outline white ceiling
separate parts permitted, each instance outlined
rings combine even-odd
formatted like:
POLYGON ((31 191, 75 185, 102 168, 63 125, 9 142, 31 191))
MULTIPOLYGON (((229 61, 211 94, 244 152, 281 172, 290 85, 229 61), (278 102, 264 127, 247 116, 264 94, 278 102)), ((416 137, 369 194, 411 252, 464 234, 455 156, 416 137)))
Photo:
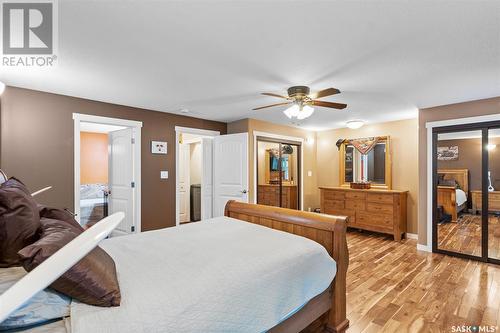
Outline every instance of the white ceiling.
POLYGON ((283 124, 291 124, 279 108, 251 111, 253 107, 280 102, 272 97, 259 96, 260 92, 283 92, 291 85, 305 84, 316 90, 333 86, 341 90, 342 94, 324 99, 346 103, 349 107, 342 112, 318 107, 312 117, 302 122, 301 126, 312 129, 342 128, 347 120, 360 118, 370 123, 415 117, 418 108, 491 97, 500 95, 500 1, 425 1, 421 0, 397 1, 82 1, 63 1, 59 0, 59 36, 58 67, 49 69, 17 68, 1 68, 0 80, 10 85, 174 113, 186 107, 192 116, 221 121, 230 121, 250 117, 283 124))

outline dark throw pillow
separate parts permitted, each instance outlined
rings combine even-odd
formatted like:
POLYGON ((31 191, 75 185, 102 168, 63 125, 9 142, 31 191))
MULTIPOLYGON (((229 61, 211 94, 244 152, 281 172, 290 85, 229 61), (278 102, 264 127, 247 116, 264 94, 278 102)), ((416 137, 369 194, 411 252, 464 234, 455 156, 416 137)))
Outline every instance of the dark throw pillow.
POLYGON ((58 220, 66 222, 78 228, 82 231, 84 231, 84 228, 74 219, 73 215, 68 212, 64 210, 45 206, 39 204, 38 206, 40 218, 46 218, 58 220))
POLYGON ((24 184, 13 177, 0 185, 0 268, 21 265, 18 257, 17 252, 23 248, 31 244, 37 240, 39 235, 40 221, 38 208, 29 191, 24 184))
MULTIPOLYGON (((112 258, 103 250, 97 246, 76 264, 50 285, 50 287, 77 300, 91 305, 107 307, 116 306, 120 305, 121 296, 117 277, 115 264, 112 258)), ((28 272, 32 270, 72 240, 83 232, 78 228, 66 222, 47 218, 41 218, 42 233, 39 240, 19 251, 19 255, 22 259, 22 265, 28 272)))

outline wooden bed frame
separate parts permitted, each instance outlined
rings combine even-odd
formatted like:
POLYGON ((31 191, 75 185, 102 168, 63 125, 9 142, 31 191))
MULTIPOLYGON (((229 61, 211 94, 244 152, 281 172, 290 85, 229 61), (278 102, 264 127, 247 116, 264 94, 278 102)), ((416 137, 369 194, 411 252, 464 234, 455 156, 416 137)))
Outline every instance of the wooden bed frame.
POLYGON ((291 233, 308 238, 324 246, 337 265, 337 273, 329 289, 312 299, 301 309, 289 318, 271 329, 272 333, 293 332, 345 332, 350 323, 346 317, 346 279, 349 257, 346 238, 347 217, 335 216, 300 211, 270 206, 243 203, 230 200, 225 206, 225 216, 265 226, 274 229, 291 233))
MULTIPOLYGON (((437 185, 437 202, 438 206, 442 206, 445 213, 452 216, 451 222, 457 222, 458 218, 458 212, 456 200, 456 191, 455 187, 437 185)), ((466 194, 468 199, 469 195, 469 174, 468 169, 438 169, 438 174, 444 174, 444 180, 455 180, 459 184, 461 188, 466 194)))

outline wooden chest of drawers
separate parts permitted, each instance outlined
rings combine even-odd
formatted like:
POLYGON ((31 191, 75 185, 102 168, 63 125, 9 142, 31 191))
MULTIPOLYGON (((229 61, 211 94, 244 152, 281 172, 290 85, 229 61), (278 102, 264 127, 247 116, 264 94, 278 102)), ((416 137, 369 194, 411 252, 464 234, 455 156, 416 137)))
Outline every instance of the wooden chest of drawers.
MULTIPOLYGON (((491 213, 491 211, 496 212, 500 211, 500 191, 490 191, 492 192, 488 192, 488 209, 491 213)), ((478 190, 473 190, 472 192, 471 190, 472 202, 472 211, 475 215, 476 214, 480 212, 482 208, 482 191, 478 190)))
POLYGON ((327 214, 349 216, 348 226, 354 228, 384 233, 393 235, 395 240, 400 241, 402 234, 406 233, 407 219, 407 191, 383 190, 371 189, 367 190, 338 187, 320 187, 321 193, 321 212, 327 214))
MULTIPOLYGON (((279 195, 280 191, 279 185, 258 185, 258 192, 257 203, 265 205, 275 206, 279 207, 280 205, 279 195)), ((297 186, 293 185, 283 185, 282 190, 282 208, 298 209, 297 186)))

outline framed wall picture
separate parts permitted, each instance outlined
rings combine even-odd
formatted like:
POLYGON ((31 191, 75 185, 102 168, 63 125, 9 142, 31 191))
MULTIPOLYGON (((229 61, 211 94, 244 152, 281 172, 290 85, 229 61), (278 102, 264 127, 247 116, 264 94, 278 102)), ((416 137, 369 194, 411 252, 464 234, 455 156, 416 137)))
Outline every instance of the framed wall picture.
POLYGON ((454 161, 458 160, 459 156, 459 150, 458 146, 450 146, 448 147, 437 147, 437 159, 441 161, 454 161))
POLYGON ((151 153, 154 154, 162 154, 166 155, 167 153, 167 142, 159 141, 151 141, 151 153))

